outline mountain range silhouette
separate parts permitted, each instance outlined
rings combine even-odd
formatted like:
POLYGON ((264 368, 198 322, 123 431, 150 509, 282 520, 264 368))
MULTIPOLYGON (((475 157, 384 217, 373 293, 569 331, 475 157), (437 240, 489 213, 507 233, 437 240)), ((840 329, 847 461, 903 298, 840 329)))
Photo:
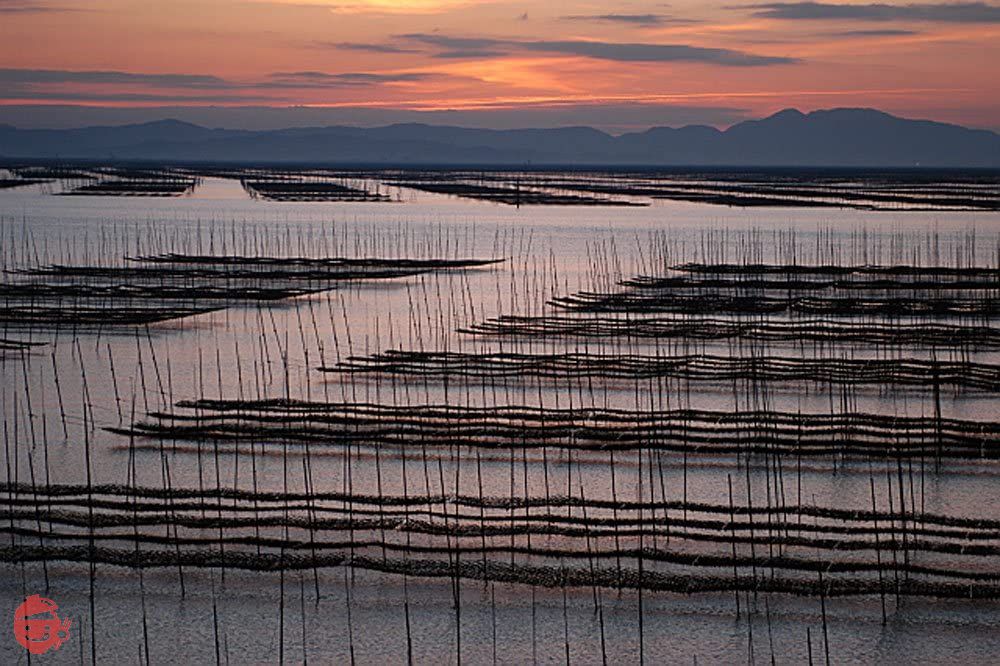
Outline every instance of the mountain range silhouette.
POLYGON ((791 108, 762 119, 742 122, 722 131, 702 124, 675 128, 662 127, 616 136, 588 127, 544 129, 494 130, 418 124, 401 124, 372 128, 338 126, 258 131, 208 128, 171 119, 132 125, 70 129, 22 129, 0 124, 0 156, 9 159, 156 161, 178 163, 326 164, 331 165, 552 166, 747 166, 1000 168, 1000 134, 931 121, 905 119, 875 110, 846 108, 802 113, 791 108))

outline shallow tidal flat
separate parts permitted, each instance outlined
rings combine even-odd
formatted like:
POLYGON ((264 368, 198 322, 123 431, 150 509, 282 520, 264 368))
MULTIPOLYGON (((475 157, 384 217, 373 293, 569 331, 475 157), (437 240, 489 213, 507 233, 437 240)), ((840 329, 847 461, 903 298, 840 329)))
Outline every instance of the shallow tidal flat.
MULTIPOLYGON (((641 662, 657 663, 989 661, 1000 648, 1000 510, 995 501, 1000 473, 1000 262, 995 183, 980 175, 906 178, 906 174, 804 175, 796 179, 703 174, 112 168, 93 166, 0 170, 1 190, 0 379, 4 433, 0 549, 3 596, 48 592, 73 621, 75 645, 54 655, 57 661, 185 661, 414 663, 641 662)), ((5 642, 0 661, 18 663, 5 642)))

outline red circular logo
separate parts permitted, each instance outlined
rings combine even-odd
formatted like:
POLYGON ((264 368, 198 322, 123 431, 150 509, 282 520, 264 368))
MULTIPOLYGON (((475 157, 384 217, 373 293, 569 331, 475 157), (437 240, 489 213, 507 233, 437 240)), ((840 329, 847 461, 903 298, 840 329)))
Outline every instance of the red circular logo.
POLYGON ((14 635, 18 643, 34 655, 44 654, 51 649, 58 649, 69 637, 71 621, 61 619, 56 612, 58 608, 57 604, 51 600, 36 594, 29 597, 16 609, 14 620, 14 635))

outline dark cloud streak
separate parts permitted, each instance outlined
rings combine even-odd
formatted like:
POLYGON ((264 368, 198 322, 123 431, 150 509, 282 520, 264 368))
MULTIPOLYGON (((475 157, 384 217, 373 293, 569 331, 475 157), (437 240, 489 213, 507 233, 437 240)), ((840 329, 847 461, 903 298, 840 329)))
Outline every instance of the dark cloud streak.
POLYGON ((292 84, 324 85, 328 84, 339 85, 368 85, 384 83, 405 82, 416 82, 431 78, 433 74, 418 72, 392 73, 390 74, 359 72, 354 72, 333 74, 315 71, 302 71, 298 72, 278 72, 271 75, 271 79, 276 79, 292 84))
POLYGON ((0 68, 0 85, 64 84, 69 83, 92 84, 135 84, 179 88, 212 89, 229 87, 233 85, 217 76, 190 74, 153 74, 137 73, 109 70, 66 70, 32 69, 0 68))
POLYGON ((744 7, 756 10, 754 15, 758 17, 783 20, 847 20, 887 22, 892 21, 911 21, 953 23, 1000 23, 1000 7, 980 2, 950 3, 915 3, 898 5, 877 3, 856 5, 816 2, 780 3, 749 4, 744 7))
POLYGON ((474 54, 487 53, 493 56, 513 52, 539 52, 581 56, 604 60, 623 62, 694 62, 739 67, 787 64, 799 62, 794 58, 757 55, 735 50, 676 44, 617 43, 596 41, 568 40, 523 41, 485 38, 454 37, 436 34, 413 33, 399 36, 404 39, 442 49, 438 57, 458 57, 464 53, 474 54))
POLYGON ((350 50, 386 54, 409 54, 420 53, 415 49, 405 48, 393 45, 372 43, 334 42, 321 42, 317 45, 322 48, 334 48, 344 50, 350 50))
POLYGON ((16 100, 81 102, 138 103, 152 102, 176 104, 194 103, 271 102, 281 102, 265 96, 240 94, 212 95, 176 95, 149 93, 109 93, 87 92, 45 92, 14 88, 4 89, 0 95, 0 99, 16 100))
POLYGON ((640 26, 641 27, 653 27, 662 25, 669 22, 673 22, 677 23, 681 22, 688 23, 693 21, 675 19, 669 16, 658 14, 629 14, 609 13, 611 14, 591 15, 573 15, 561 17, 565 20, 580 21, 609 22, 640 26))
POLYGON ((484 59, 502 57, 508 55, 508 52, 496 50, 472 49, 456 49, 452 50, 442 51, 434 54, 434 58, 453 59, 484 59))
POLYGON ((830 36, 839 37, 881 37, 904 36, 911 36, 921 34, 919 31, 900 29, 891 29, 879 30, 855 30, 830 33, 830 36))
POLYGON ((445 75, 417 72, 387 73, 362 72, 330 73, 314 71, 280 72, 260 81, 236 82, 210 75, 190 74, 149 74, 118 71, 91 71, 0 68, 0 99, 18 100, 127 103, 132 102, 195 103, 255 102, 259 101, 282 102, 283 98, 270 97, 255 92, 308 90, 334 88, 353 88, 395 83, 416 82, 445 75), (125 90, 94 89, 93 86, 128 86, 125 90))
POLYGON ((84 11, 83 8, 52 5, 42 2, 36 2, 29 0, 0 0, 0 14, 25 14, 48 13, 65 12, 84 11))

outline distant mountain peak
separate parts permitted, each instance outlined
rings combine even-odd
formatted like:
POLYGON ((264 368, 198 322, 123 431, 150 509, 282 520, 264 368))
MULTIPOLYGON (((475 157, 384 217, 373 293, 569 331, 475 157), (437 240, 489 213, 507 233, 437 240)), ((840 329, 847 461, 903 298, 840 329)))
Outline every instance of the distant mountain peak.
POLYGON ((178 127, 204 128, 196 124, 174 118, 166 118, 161 120, 152 121, 143 124, 146 126, 178 127))
POLYGON ((763 120, 788 120, 803 119, 807 118, 807 115, 795 108, 787 108, 777 112, 766 118, 763 120))

